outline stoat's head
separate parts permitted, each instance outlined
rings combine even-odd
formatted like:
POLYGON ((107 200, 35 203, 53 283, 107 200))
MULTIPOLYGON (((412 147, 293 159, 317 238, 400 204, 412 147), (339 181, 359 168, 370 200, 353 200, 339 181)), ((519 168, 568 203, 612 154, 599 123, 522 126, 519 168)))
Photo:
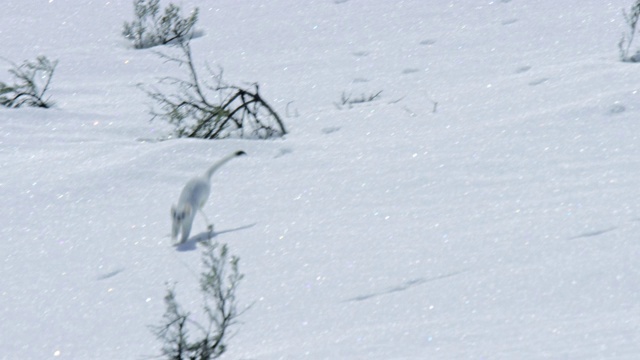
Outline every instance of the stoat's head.
POLYGON ((176 238, 181 228, 181 226, 184 220, 191 215, 191 210, 192 212, 191 206, 187 204, 184 206, 176 209, 176 206, 172 206, 171 210, 172 226, 172 240, 176 238))

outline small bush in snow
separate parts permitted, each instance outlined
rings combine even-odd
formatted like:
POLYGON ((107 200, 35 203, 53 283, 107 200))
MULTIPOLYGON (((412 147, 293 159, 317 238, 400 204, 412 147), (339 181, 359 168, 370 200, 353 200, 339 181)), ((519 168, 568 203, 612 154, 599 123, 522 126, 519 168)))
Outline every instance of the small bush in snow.
POLYGON ((50 60, 44 56, 38 56, 35 62, 26 61, 20 65, 10 62, 13 68, 8 71, 15 78, 14 83, 10 85, 0 81, 0 105, 12 108, 18 108, 24 106, 48 108, 54 104, 45 98, 45 94, 49 88, 53 74, 58 62, 50 60))
POLYGON ((195 8, 188 17, 182 17, 180 7, 170 3, 164 10, 164 14, 160 16, 159 0, 134 0, 134 10, 136 18, 133 22, 124 22, 123 36, 133 42, 134 47, 138 49, 152 47, 186 39, 193 35, 193 29, 198 17, 198 8, 195 8))
POLYGON ((623 16, 626 22, 629 27, 629 34, 623 33, 621 40, 618 44, 620 55, 621 61, 632 62, 640 62, 640 50, 633 55, 629 56, 629 52, 637 29, 638 20, 640 19, 640 0, 636 0, 635 4, 631 6, 630 12, 623 11, 623 16))
POLYGON ((265 139, 285 135, 286 131, 280 117, 260 95, 258 84, 246 88, 225 84, 222 79, 222 71, 215 73, 208 68, 210 77, 215 83, 209 84, 201 81, 195 67, 189 41, 184 41, 176 44, 180 55, 174 56, 158 53, 158 55, 170 62, 175 62, 188 73, 185 78, 167 77, 160 79, 159 86, 170 86, 174 90, 168 93, 160 90, 156 87, 140 86, 156 104, 151 111, 153 118, 159 117, 174 126, 176 136, 209 139, 219 139, 232 137, 265 139))
POLYGON ((152 327, 155 336, 163 343, 162 355, 169 359, 176 360, 196 359, 201 360, 215 359, 221 356, 226 350, 226 343, 231 327, 236 324, 237 317, 242 313, 237 311, 236 290, 243 276, 238 269, 238 258, 234 256, 229 257, 227 245, 208 244, 203 256, 203 261, 206 271, 200 275, 200 289, 204 297, 203 313, 207 323, 203 324, 193 320, 189 312, 185 312, 177 302, 174 289, 169 289, 165 297, 166 310, 161 325, 152 327), (199 334, 194 341, 190 336, 191 330, 199 334))
POLYGON ((379 98, 382 91, 377 91, 379 92, 367 95, 363 94, 359 97, 354 97, 350 94, 342 93, 341 99, 339 103, 333 103, 340 111, 344 107, 352 108, 355 105, 364 103, 371 102, 379 98))

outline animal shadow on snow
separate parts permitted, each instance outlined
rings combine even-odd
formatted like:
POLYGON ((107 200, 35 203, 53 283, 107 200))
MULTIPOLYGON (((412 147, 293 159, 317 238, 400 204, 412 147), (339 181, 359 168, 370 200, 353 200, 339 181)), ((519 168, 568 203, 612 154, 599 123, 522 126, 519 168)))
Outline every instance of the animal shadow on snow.
POLYGON ((256 222, 251 224, 242 226, 235 228, 219 231, 206 231, 202 232, 197 235, 191 237, 185 242, 175 245, 177 251, 183 252, 187 251, 191 251, 195 250, 198 243, 209 241, 215 237, 222 234, 232 232, 248 229, 256 225, 256 222))

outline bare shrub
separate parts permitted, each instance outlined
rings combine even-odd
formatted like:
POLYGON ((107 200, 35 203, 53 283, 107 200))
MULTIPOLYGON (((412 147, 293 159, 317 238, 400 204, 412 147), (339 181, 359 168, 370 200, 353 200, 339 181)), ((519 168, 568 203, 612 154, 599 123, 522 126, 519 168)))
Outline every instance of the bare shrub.
POLYGON ((350 108, 356 105, 360 104, 374 101, 379 98, 382 91, 378 91, 378 92, 366 95, 364 93, 359 96, 354 97, 352 94, 343 92, 340 101, 333 104, 340 110, 345 107, 350 108))
POLYGON ((201 275, 200 282, 200 289, 204 297, 203 311, 207 323, 202 324, 192 319, 191 313, 185 311, 177 302, 175 290, 171 288, 166 291, 165 302, 166 309, 161 325, 150 327, 162 344, 162 355, 169 359, 176 360, 196 359, 201 360, 206 360, 218 358, 226 351, 226 341, 230 334, 230 330, 237 322, 237 317, 241 315, 237 308, 236 291, 243 275, 239 273, 238 266, 239 259, 234 256, 229 257, 227 245, 208 244, 202 259, 205 270, 201 275), (197 339, 191 340, 191 333, 199 333, 197 339))
POLYGON ((198 8, 195 8, 187 18, 182 16, 180 7, 171 3, 164 9, 164 13, 160 16, 159 0, 134 0, 134 11, 136 19, 131 22, 124 22, 122 35, 133 43, 134 48, 139 49, 162 45, 189 38, 193 35, 193 27, 197 21, 198 17, 198 8))
POLYGON ((623 16, 627 25, 629 26, 629 30, 628 34, 624 32, 618 46, 621 60, 627 62, 640 62, 640 54, 638 51, 633 55, 629 56, 630 49, 634 39, 634 36, 637 30, 637 24, 640 18, 640 0, 636 0, 628 13, 623 9, 623 16))
POLYGON ((263 139, 282 136, 287 133, 280 116, 262 97, 259 92, 259 87, 256 83, 249 87, 243 87, 226 84, 222 78, 222 70, 215 72, 208 68, 209 74, 213 84, 201 80, 195 66, 189 41, 181 41, 176 44, 179 53, 176 57, 162 53, 157 54, 164 59, 178 64, 180 68, 186 70, 186 77, 164 77, 159 80, 159 86, 140 86, 154 102, 151 112, 152 119, 160 118, 175 126, 175 136, 209 139, 219 139, 233 137, 263 139), (159 90, 162 86, 172 88, 170 92, 159 90))
POLYGON ((20 65, 8 61, 13 67, 8 71, 15 78, 14 83, 10 85, 0 81, 0 105, 12 108, 18 108, 24 106, 47 108, 51 107, 53 104, 45 94, 49 88, 58 61, 50 61, 46 56, 39 56, 34 62, 26 61, 20 65))

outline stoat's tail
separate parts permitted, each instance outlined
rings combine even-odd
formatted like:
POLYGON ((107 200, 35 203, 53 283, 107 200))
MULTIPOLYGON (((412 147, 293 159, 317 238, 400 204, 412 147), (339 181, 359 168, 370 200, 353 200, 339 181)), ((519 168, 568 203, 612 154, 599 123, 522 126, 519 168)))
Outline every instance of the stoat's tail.
POLYGON ((206 173, 206 177, 210 179, 214 172, 215 172, 223 165, 232 159, 239 156, 246 155, 245 151, 240 150, 226 156, 217 162, 208 169, 206 173))

